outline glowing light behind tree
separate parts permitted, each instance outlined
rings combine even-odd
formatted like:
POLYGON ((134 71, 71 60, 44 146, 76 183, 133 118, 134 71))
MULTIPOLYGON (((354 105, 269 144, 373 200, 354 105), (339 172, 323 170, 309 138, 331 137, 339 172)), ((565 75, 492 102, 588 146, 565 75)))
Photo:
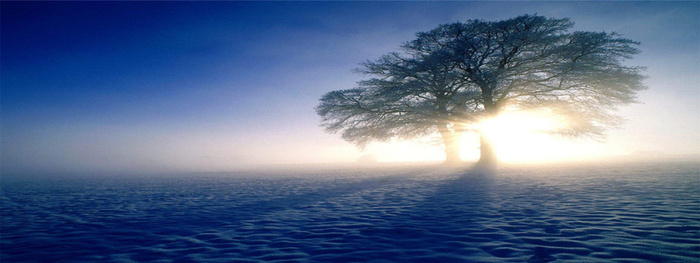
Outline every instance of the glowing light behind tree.
MULTIPOLYGON (((358 71, 374 77, 360 82, 358 88, 330 92, 322 97, 316 112, 322 117, 322 124, 330 132, 342 131, 343 138, 362 146, 371 141, 424 136, 439 133, 445 146, 446 162, 459 161, 458 139, 464 131, 485 132, 469 126, 498 116, 508 106, 525 110, 546 110, 567 119, 565 124, 550 132, 570 136, 603 136, 603 130, 621 124, 615 113, 618 106, 635 102, 637 92, 644 89, 642 68, 626 66, 623 62, 639 52, 635 46, 640 43, 620 37, 617 33, 593 32, 569 32, 574 23, 567 19, 553 19, 540 16, 526 15, 494 22, 478 20, 441 25, 430 31, 418 33, 416 39, 403 45, 403 52, 386 55, 377 60, 364 63, 358 71)), ((482 133, 479 163, 492 164, 497 160, 490 140, 482 133)))

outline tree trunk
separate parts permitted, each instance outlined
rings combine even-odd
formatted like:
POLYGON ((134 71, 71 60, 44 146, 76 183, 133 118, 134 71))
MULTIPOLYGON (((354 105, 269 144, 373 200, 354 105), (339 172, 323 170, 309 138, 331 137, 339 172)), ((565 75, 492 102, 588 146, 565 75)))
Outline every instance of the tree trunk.
POLYGON ((498 160, 492 144, 488 138, 484 134, 480 134, 480 159, 478 160, 477 165, 486 166, 493 166, 497 165, 498 160))
POLYGON ((443 138, 443 140, 445 144, 445 150, 446 158, 445 163, 448 164, 453 164, 460 163, 461 161, 459 145, 458 141, 454 139, 448 140, 444 140, 443 138))
POLYGON ((451 130, 447 128, 447 124, 445 123, 439 125, 438 129, 442 137, 445 148, 445 152, 446 156, 445 163, 448 164, 453 164, 460 163, 461 161, 459 145, 459 138, 458 133, 451 130))
MULTIPOLYGON (((497 157, 492 144, 486 134, 480 133, 480 158, 476 165, 486 168, 494 168, 497 164, 497 157)), ((493 101, 493 88, 482 88, 482 97, 484 105, 486 119, 494 118, 498 116, 500 109, 498 104, 493 101)))

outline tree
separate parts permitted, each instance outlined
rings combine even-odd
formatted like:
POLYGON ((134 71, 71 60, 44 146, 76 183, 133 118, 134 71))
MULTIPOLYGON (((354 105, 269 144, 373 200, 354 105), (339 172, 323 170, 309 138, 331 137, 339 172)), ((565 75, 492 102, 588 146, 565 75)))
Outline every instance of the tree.
MULTIPOLYGON (((328 92, 322 97, 316 111, 322 118, 322 125, 330 132, 341 131, 344 139, 362 146, 371 141, 422 136, 437 133, 441 135, 446 151, 447 162, 459 161, 459 151, 456 145, 457 138, 462 132, 473 131, 473 124, 499 115, 506 107, 527 110, 537 109, 550 111, 567 119, 566 125, 554 133, 570 136, 586 136, 601 137, 606 129, 620 124, 620 119, 614 113, 619 106, 636 102, 636 93, 644 89, 642 67, 627 66, 622 63, 640 51, 634 47, 640 43, 621 37, 617 33, 569 31, 574 24, 568 19, 555 19, 532 15, 526 15, 502 21, 473 20, 442 25, 430 31, 418 33, 416 39, 402 45, 402 53, 390 53, 377 60, 363 63, 358 71, 374 77, 358 83, 358 88, 328 92)), ((487 138, 482 133, 480 163, 491 164, 496 163, 496 156, 487 138)))
POLYGON ((373 140, 387 140, 391 138, 409 138, 439 133, 446 148, 447 162, 459 162, 458 135, 454 128, 454 123, 470 115, 462 114, 465 110, 464 105, 476 104, 465 88, 466 83, 462 81, 452 62, 446 58, 426 57, 407 58, 397 53, 392 53, 372 62, 364 62, 359 72, 379 77, 359 82, 359 88, 329 92, 321 98, 321 103, 317 108, 317 113, 323 117, 322 125, 330 132, 342 131, 342 138, 362 146, 373 140))

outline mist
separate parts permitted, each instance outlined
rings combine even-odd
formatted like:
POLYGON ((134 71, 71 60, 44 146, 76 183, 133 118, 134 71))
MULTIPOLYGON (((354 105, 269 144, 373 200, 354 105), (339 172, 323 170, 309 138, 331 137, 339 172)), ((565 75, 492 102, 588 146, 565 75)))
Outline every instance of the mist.
MULTIPOLYGON (((642 53, 631 62, 647 67, 647 90, 640 93, 639 104, 621 108, 621 116, 627 120, 619 129, 609 131, 604 141, 580 140, 566 146, 576 152, 588 152, 584 159, 633 158, 638 155, 693 156, 700 154, 698 92, 700 62, 697 5, 691 2, 647 3, 345 3, 323 4, 301 3, 28 3, 2 3, 2 77, 0 152, 1 174, 61 172, 71 173, 223 171, 262 165, 317 163, 353 163, 364 155, 374 155, 379 162, 432 161, 441 160, 439 145, 399 141, 373 144, 362 150, 336 136, 324 133, 313 110, 320 96, 330 90, 352 88, 363 76, 351 72, 361 62, 395 50, 417 32, 433 28, 439 24, 472 19, 504 19, 528 13, 536 13, 550 17, 571 17, 577 30, 613 31, 640 42, 642 53), (142 16, 154 10, 169 10, 156 16, 142 16), (393 10, 388 16, 383 10, 393 10)), ((472 138, 462 143, 472 150, 479 146, 472 138)), ((468 163, 476 158, 468 150, 461 158, 468 163)))

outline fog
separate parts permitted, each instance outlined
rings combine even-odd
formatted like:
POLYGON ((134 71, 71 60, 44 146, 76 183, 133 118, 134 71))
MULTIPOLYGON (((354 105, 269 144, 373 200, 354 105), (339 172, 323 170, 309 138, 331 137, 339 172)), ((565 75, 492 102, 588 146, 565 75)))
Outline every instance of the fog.
MULTIPOLYGON (((695 159, 700 155, 699 118, 700 55, 698 2, 529 3, 260 3, 39 3, 7 2, 2 7, 2 78, 0 150, 1 174, 58 173, 161 173, 223 171, 275 165, 355 163, 362 156, 373 155, 378 162, 441 161, 441 147, 428 141, 373 143, 364 150, 342 140, 338 134, 324 134, 314 110, 320 96, 330 90, 350 88, 365 77, 351 72, 361 62, 395 50, 416 33, 444 23, 475 18, 505 19, 531 12, 555 18, 569 17, 576 23, 575 30, 614 31, 641 43, 642 53, 629 63, 647 67, 647 90, 639 94, 641 103, 622 108, 620 114, 628 121, 619 129, 609 131, 605 141, 575 140, 566 143, 552 138, 551 145, 559 145, 537 159, 526 150, 503 161, 516 162, 524 155, 539 163, 606 160, 695 159), (168 9, 156 16, 140 15, 168 9), (569 158, 553 158, 568 154, 569 158)), ((463 142, 462 160, 473 163, 479 142, 469 136, 463 142)))

